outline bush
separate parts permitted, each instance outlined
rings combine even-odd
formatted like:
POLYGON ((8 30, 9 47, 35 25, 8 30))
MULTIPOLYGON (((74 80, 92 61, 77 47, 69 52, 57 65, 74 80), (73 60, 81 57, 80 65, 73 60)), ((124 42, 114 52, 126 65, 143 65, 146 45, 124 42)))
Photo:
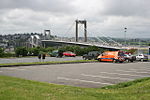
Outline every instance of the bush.
POLYGON ((4 52, 3 57, 15 57, 15 54, 11 53, 5 53, 4 52))
POLYGON ((81 55, 86 54, 91 51, 98 51, 103 52, 104 50, 104 49, 96 47, 96 46, 83 47, 77 46, 64 46, 66 47, 59 48, 59 50, 66 51, 71 51, 75 53, 79 56, 83 56, 81 55))
POLYGON ((35 48, 29 48, 28 51, 28 55, 37 56, 39 56, 37 55, 41 52, 48 52, 47 48, 37 47, 33 47, 35 48))
POLYGON ((4 51, 1 47, 0 49, 0 57, 3 57, 4 53, 4 51))
POLYGON ((18 47, 17 49, 16 47, 15 53, 17 57, 22 56, 27 56, 28 52, 26 48, 24 47, 18 47))
POLYGON ((136 49, 130 49, 128 50, 125 51, 132 53, 130 54, 133 54, 138 50, 136 49))

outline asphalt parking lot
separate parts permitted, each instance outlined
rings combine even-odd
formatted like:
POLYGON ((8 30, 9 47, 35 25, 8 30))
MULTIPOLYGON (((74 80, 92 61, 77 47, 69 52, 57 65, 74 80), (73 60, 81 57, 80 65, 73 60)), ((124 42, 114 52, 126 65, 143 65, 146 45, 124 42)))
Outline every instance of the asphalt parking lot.
MULTIPOLYGON (((0 64, 9 63, 24 63, 35 62, 39 62, 41 61, 37 58, 39 57, 24 57, 20 58, 0 58, 0 64)), ((82 60, 82 57, 81 56, 78 56, 74 57, 64 57, 60 58, 54 57, 46 57, 46 60, 45 58, 44 62, 53 61, 69 61, 78 60, 82 60)))
POLYGON ((33 80, 44 82, 59 84, 74 86, 83 87, 95 88, 102 87, 107 85, 111 85, 116 84, 121 82, 130 81, 141 78, 146 77, 150 77, 150 62, 144 62, 124 63, 110 63, 102 62, 98 62, 96 63, 84 63, 72 64, 68 64, 48 65, 30 66, 10 67, 1 67, 0 70, 0 75, 4 75, 22 78, 24 79, 33 80))

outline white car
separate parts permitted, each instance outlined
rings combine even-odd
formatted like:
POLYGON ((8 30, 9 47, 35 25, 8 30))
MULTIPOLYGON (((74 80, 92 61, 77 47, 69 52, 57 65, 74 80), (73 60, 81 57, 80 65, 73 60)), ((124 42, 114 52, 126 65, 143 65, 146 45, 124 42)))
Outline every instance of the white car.
POLYGON ((148 56, 143 54, 140 54, 136 56, 136 60, 141 61, 148 61, 148 56))

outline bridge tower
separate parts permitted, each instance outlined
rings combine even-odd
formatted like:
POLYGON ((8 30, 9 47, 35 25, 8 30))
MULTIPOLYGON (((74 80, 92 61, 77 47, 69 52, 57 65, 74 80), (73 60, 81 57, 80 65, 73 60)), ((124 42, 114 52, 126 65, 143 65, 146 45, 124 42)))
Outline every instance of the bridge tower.
POLYGON ((76 31, 76 42, 78 42, 78 24, 84 24, 84 42, 87 42, 87 21, 85 20, 77 20, 75 21, 76 23, 76 29, 75 27, 76 31))
POLYGON ((51 31, 49 30, 44 30, 44 39, 50 39, 51 33, 51 31))

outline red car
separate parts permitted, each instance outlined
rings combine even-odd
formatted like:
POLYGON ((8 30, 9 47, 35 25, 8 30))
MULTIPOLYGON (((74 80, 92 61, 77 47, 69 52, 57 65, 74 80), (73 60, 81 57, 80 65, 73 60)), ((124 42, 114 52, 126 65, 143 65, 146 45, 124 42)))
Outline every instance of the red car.
POLYGON ((75 53, 68 51, 67 52, 63 52, 63 55, 66 56, 71 57, 75 57, 77 55, 75 53))

